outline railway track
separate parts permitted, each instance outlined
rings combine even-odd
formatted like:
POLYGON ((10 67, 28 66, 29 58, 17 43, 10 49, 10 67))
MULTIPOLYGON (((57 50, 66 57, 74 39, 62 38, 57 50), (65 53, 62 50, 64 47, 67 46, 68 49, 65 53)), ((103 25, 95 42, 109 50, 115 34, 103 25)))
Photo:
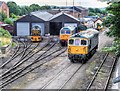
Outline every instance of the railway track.
POLYGON ((110 79, 116 63, 117 62, 117 58, 115 57, 113 61, 112 60, 110 64, 112 65, 107 65, 107 63, 111 61, 107 60, 107 58, 109 55, 109 53, 107 53, 104 57, 103 61, 102 62, 99 66, 92 79, 88 85, 86 89, 86 91, 88 91, 92 89, 99 89, 96 83, 98 83, 99 78, 98 75, 98 73, 99 75, 103 67, 105 67, 105 69, 110 69, 110 71, 106 72, 104 72, 108 74, 107 77, 105 85, 104 83, 101 83, 105 86, 102 86, 101 90, 102 89, 105 91, 107 91, 109 84, 110 79), (97 86, 97 87, 96 88, 96 86, 97 86))
MULTIPOLYGON (((42 89, 39 91, 41 91, 45 89, 49 89, 47 87, 61 75, 62 73, 66 71, 70 68, 76 64, 69 64, 68 66, 64 68, 60 71, 58 72, 60 73, 56 73, 58 74, 51 79, 43 86, 39 89, 42 89)), ((62 82, 62 84, 58 89, 57 87, 58 91, 62 90, 62 89, 74 76, 80 69, 83 65, 84 64, 80 64, 79 67, 78 65, 76 69, 73 74, 72 72, 71 74, 63 84, 62 82)))
POLYGON ((23 56, 25 57, 23 57, 17 62, 9 69, 2 74, 0 80, 2 80, 9 76, 10 75, 14 73, 10 72, 14 70, 17 68, 21 65, 28 60, 37 53, 41 51, 42 49, 48 45, 48 43, 45 44, 45 45, 36 52, 33 52, 30 56, 29 54, 38 47, 38 44, 30 51, 25 55, 23 56), (28 57, 27 58, 27 56, 28 56, 28 57), (9 75, 9 73, 10 73, 10 74, 9 75))
POLYGON ((60 55, 61 54, 66 51, 66 49, 63 50, 63 48, 59 48, 51 53, 50 53, 48 55, 42 57, 42 58, 38 59, 24 68, 23 68, 20 70, 17 71, 17 72, 15 72, 14 76, 11 77, 10 79, 8 79, 7 80, 3 82, 3 84, 0 86, 3 87, 12 82, 25 75, 28 73, 43 65, 44 64, 48 62, 54 58, 60 55), (35 64, 34 67, 32 69, 26 70, 26 69, 28 69, 29 67, 33 66, 33 64, 35 64), (36 63, 40 62, 40 60, 43 60, 43 61, 41 61, 41 63, 39 65, 34 63, 36 63), (45 62, 43 59, 48 58, 45 62), (48 57, 50 57, 51 55, 53 55, 51 58, 48 58, 48 57), (26 70, 26 72, 23 73, 22 72, 26 70), (60 52, 56 54, 56 52, 60 52), (61 52, 60 50, 62 50, 61 52), (22 74, 20 74, 21 72, 22 74), (53 55, 54 54, 54 55, 53 55))
POLYGON ((16 50, 13 54, 7 61, 0 66, 0 69, 1 69, 6 66, 8 64, 16 58, 21 55, 23 56, 25 54, 25 52, 31 45, 27 47, 26 44, 24 42, 21 42, 22 43, 22 47, 21 48, 19 43, 17 43, 17 47, 16 50), (22 51, 19 50, 22 48, 22 51), (20 51, 20 52, 19 51, 20 51), (19 53, 18 53, 19 52, 19 53))

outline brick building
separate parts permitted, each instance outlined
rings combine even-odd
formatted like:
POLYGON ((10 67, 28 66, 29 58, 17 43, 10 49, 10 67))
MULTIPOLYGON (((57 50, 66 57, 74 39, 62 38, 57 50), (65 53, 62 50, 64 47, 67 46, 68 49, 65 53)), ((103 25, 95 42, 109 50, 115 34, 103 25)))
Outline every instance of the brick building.
POLYGON ((85 8, 80 6, 73 6, 71 7, 66 7, 63 9, 56 9, 48 10, 48 12, 54 15, 61 12, 64 12, 73 16, 76 18, 80 19, 81 18, 88 16, 88 9, 85 8))
POLYGON ((2 12, 7 15, 8 19, 9 17, 9 8, 5 2, 4 1, 0 1, 0 12, 2 12))

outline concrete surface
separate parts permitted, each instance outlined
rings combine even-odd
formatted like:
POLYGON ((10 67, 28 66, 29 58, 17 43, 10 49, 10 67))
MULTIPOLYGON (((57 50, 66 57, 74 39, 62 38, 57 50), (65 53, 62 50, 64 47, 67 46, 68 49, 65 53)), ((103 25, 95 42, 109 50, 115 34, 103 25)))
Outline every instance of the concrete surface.
MULTIPOLYGON (((120 76, 120 57, 119 57, 116 67, 115 72, 113 78, 114 79, 119 76, 120 76)), ((118 83, 113 84, 115 83, 112 84, 112 89, 118 89, 116 90, 120 91, 120 82, 118 83)))

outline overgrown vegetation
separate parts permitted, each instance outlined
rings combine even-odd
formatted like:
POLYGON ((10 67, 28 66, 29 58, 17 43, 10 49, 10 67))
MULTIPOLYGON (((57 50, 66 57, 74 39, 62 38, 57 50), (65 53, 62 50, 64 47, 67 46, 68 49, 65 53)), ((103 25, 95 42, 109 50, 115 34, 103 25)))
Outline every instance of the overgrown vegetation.
POLYGON ((11 38, 11 36, 8 31, 1 28, 0 29, 0 47, 6 45, 10 44, 11 38))
POLYGON ((21 15, 25 15, 30 13, 31 12, 41 10, 46 10, 44 9, 48 10, 46 9, 51 9, 51 7, 47 5, 43 6, 39 6, 38 4, 33 4, 29 6, 20 6, 15 3, 16 2, 10 1, 8 2, 7 3, 7 4, 10 10, 10 14, 21 15))
POLYGON ((8 17, 2 12, 0 12, 0 21, 4 21, 5 17, 6 18, 8 17))
POLYGON ((89 8, 89 16, 96 16, 96 15, 100 17, 107 14, 106 10, 97 8, 89 8))
POLYGON ((109 27, 110 31, 108 32, 107 33, 108 36, 110 37, 114 37, 115 38, 113 43, 112 47, 109 47, 103 48, 103 51, 116 52, 114 53, 118 56, 120 56, 120 1, 118 2, 112 2, 110 6, 109 4, 109 8, 108 6, 106 10, 110 13, 108 14, 110 14, 106 19, 103 24, 104 25, 107 27, 109 27))
POLYGON ((4 28, 0 28, 0 37, 11 38, 11 36, 9 32, 8 31, 3 29, 4 28))

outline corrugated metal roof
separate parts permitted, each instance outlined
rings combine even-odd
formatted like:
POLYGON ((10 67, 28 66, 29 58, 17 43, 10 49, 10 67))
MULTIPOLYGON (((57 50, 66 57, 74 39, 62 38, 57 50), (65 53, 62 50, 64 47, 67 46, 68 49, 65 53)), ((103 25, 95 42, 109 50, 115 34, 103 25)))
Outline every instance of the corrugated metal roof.
POLYGON ((31 14, 45 21, 48 21, 53 15, 45 11, 35 11, 37 12, 32 12, 31 14))
POLYGON ((80 21, 78 19, 69 14, 62 12, 59 13, 55 15, 51 18, 49 19, 51 20, 56 18, 62 15, 65 15, 77 21, 80 21))
POLYGON ((86 10, 89 10, 85 8, 80 6, 74 6, 69 8, 71 9, 75 8, 73 9, 80 12, 86 10))

